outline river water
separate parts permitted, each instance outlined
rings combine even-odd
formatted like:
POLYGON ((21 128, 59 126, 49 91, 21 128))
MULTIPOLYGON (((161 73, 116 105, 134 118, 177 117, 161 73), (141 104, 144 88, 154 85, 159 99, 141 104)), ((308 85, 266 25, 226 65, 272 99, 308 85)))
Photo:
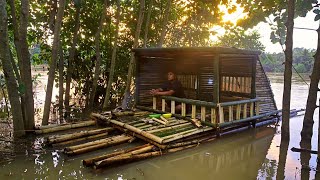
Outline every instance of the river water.
MULTIPOLYGON (((94 170, 90 168, 83 167, 81 163, 82 159, 107 152, 111 152, 124 147, 124 145, 120 145, 84 155, 73 157, 67 157, 59 150, 43 147, 43 137, 38 137, 34 139, 28 139, 12 146, 10 143, 2 145, 2 149, 8 148, 15 152, 12 156, 12 158, 0 159, 0 179, 111 179, 120 180, 124 179, 139 180, 161 180, 165 179, 172 180, 215 179, 231 180, 235 179, 239 180, 258 179, 276 179, 279 174, 284 175, 285 179, 315 179, 316 173, 316 155, 311 155, 306 164, 301 163, 300 153, 290 151, 291 147, 300 147, 300 132, 302 128, 303 116, 298 116, 290 119, 290 142, 287 150, 280 150, 281 130, 281 126, 270 125, 253 129, 247 129, 241 132, 225 135, 211 143, 203 144, 191 149, 163 156, 132 163, 118 167, 107 167, 101 170, 94 170), (283 167, 279 162, 279 154, 287 151, 286 162, 283 167), (301 167, 306 167, 308 164, 309 169, 301 167)), ((292 89, 292 100, 291 108, 301 109, 305 108, 308 91, 308 86, 298 77, 294 75, 292 89)), ((281 109, 283 84, 282 75, 278 74, 268 74, 274 93, 277 105, 281 109)), ((312 140, 312 149, 317 151, 318 108, 315 114, 314 134, 312 140)))

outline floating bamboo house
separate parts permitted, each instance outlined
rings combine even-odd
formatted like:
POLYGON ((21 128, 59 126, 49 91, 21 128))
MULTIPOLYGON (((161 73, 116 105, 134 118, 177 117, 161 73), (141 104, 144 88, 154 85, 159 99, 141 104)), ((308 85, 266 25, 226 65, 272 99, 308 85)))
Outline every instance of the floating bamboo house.
MULTIPOLYGON (((135 85, 136 89, 135 96, 135 106, 133 111, 125 112, 112 112, 92 113, 91 117, 101 124, 113 127, 99 129, 49 137, 47 142, 54 146, 65 146, 64 151, 67 155, 77 155, 116 145, 134 141, 135 139, 139 139, 146 143, 116 152, 104 154, 83 160, 84 165, 96 168, 158 156, 194 147, 202 143, 213 141, 223 133, 246 126, 255 127, 257 122, 264 122, 268 117, 277 115, 279 111, 276 106, 270 84, 262 67, 259 58, 260 51, 250 51, 231 48, 213 47, 207 48, 160 48, 132 49, 135 55, 136 65, 135 85), (151 96, 148 90, 160 87, 165 82, 168 69, 174 70, 185 91, 186 98, 180 98, 168 96, 151 96), (175 112, 175 103, 181 103, 182 107, 181 112, 175 112), (109 137, 109 133, 116 129, 121 131, 109 137), (163 113, 170 113, 173 117, 163 117, 163 113), (159 117, 149 117, 153 113, 158 113, 159 117), (168 111, 167 105, 171 106, 168 111)), ((56 126, 39 131, 39 133, 57 131, 56 126)), ((85 125, 64 125, 62 129, 68 127, 81 127, 85 125)))
POLYGON ((195 119, 199 110, 201 121, 206 121, 206 115, 210 113, 210 123, 224 126, 243 121, 249 121, 253 120, 276 113, 277 109, 269 81, 264 71, 259 58, 260 51, 256 51, 242 50, 234 48, 212 47, 205 47, 203 48, 158 48, 134 49, 136 64, 136 94, 135 99, 137 107, 145 109, 144 107, 165 111, 165 101, 171 101, 171 113, 175 114, 175 108, 173 108, 176 102, 182 103, 183 109, 180 115, 186 117, 186 104, 192 107, 191 118, 195 119), (153 97, 148 94, 149 89, 158 88, 166 80, 166 76, 168 69, 174 69, 178 79, 181 81, 187 97, 184 99, 172 97, 153 97), (157 107, 156 98, 161 98, 163 103, 161 107, 157 107))

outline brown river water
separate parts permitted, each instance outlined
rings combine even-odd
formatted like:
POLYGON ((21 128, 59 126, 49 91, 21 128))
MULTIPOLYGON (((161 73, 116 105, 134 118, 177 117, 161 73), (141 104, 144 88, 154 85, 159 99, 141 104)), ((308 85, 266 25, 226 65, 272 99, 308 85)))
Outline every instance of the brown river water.
MULTIPOLYGON (((99 170, 83 167, 80 160, 107 152, 111 152, 124 147, 128 145, 120 145, 105 149, 95 152, 73 157, 67 157, 58 149, 43 147, 43 137, 31 138, 13 145, 9 142, 0 140, 0 151, 3 149, 6 154, 5 158, 0 158, 0 179, 88 179, 141 180, 161 180, 165 179, 172 180, 215 179, 229 180, 272 179, 277 179, 277 174, 283 174, 285 178, 280 179, 315 179, 317 171, 316 155, 312 154, 308 164, 301 163, 300 157, 300 153, 291 151, 291 147, 300 147, 300 132, 302 128, 303 116, 298 116, 290 119, 290 141, 287 153, 286 162, 283 166, 279 164, 280 145, 281 135, 281 127, 273 124, 266 126, 256 128, 246 129, 243 131, 224 135, 220 138, 210 143, 200 145, 192 149, 178 152, 167 155, 140 161, 116 167, 109 167, 99 170), (307 164, 309 169, 304 168, 307 164)), ((291 109, 300 109, 305 107, 308 91, 308 86, 294 75, 292 89, 292 99, 291 109)), ((278 74, 268 74, 271 82, 278 108, 281 110, 283 84, 282 75, 278 74)), ((317 151, 318 121, 318 109, 316 109, 315 117, 314 132, 312 140, 312 149, 317 151)), ((42 94, 38 93, 38 98, 41 99, 42 94)))

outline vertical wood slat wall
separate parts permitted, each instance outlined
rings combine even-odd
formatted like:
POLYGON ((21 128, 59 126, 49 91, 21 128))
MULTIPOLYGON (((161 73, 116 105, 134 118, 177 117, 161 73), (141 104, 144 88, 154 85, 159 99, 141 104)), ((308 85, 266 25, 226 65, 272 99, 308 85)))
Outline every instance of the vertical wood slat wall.
MULTIPOLYGON (((182 57, 178 56, 169 58, 165 57, 140 56, 136 56, 137 66, 136 83, 138 83, 136 88, 137 92, 136 98, 139 105, 152 105, 152 98, 148 91, 153 88, 158 88, 166 79, 166 73, 168 69, 173 66, 178 74, 178 78, 181 82, 186 90, 185 92, 188 98, 193 99, 212 100, 213 96, 209 94, 213 88, 210 81, 214 74, 213 69, 213 64, 216 54, 212 54, 208 55, 202 55, 182 57)), ((224 54, 219 56, 220 84, 220 97, 223 95, 233 96, 231 95, 241 96, 244 98, 251 98, 252 74, 252 67, 248 61, 253 57, 257 60, 256 69, 256 79, 255 85, 257 98, 261 98, 260 113, 266 112, 277 109, 273 98, 273 94, 267 77, 262 67, 257 55, 229 54, 224 54)))

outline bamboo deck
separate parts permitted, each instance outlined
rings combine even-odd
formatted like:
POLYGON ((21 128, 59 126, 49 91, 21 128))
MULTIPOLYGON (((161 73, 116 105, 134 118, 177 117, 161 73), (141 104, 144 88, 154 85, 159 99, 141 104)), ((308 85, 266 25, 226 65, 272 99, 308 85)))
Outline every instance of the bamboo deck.
MULTIPOLYGON (((210 126, 191 120, 174 117, 166 119, 162 117, 158 119, 148 117, 153 112, 145 111, 134 111, 136 112, 102 113, 91 113, 91 120, 77 123, 57 125, 53 126, 52 125, 39 127, 36 133, 48 133, 59 132, 56 134, 48 136, 46 141, 47 145, 57 148, 63 148, 66 155, 71 156, 99 152, 93 157, 87 158, 82 160, 84 166, 91 167, 96 169, 104 167, 108 167, 118 165, 152 157, 161 156, 170 153, 180 151, 186 149, 195 147, 203 143, 210 142, 216 139, 218 135, 219 128, 210 126), (131 144, 132 145, 119 149, 115 152, 104 153, 104 149, 112 146, 116 146, 122 144, 131 144), (84 127, 90 127, 89 130, 78 129, 84 127), (132 143, 134 141, 138 141, 139 143, 132 143)), ((234 130, 226 128, 224 131, 234 130)))

